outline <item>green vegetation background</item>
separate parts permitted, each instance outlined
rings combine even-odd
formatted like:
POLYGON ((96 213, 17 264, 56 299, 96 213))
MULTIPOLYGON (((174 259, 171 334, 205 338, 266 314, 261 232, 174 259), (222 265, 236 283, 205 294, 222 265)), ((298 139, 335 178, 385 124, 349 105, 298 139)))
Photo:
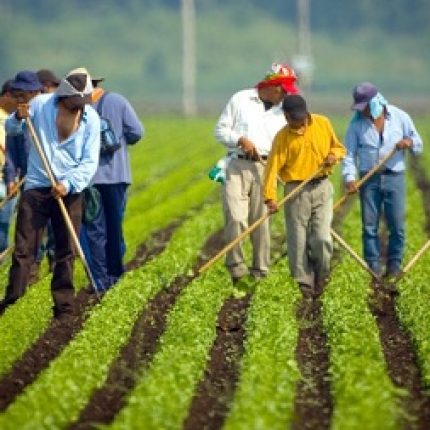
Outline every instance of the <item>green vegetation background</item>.
MULTIPOLYGON (((1 0, 0 27, 0 78, 4 80, 22 69, 51 68, 61 75, 73 67, 84 65, 94 74, 107 77, 106 87, 120 92, 130 98, 142 112, 176 111, 180 109, 182 85, 182 56, 180 0, 74 0, 65 2, 53 0, 1 0)), ((430 2, 423 0, 393 0, 389 2, 329 0, 315 0, 311 3, 312 51, 315 63, 315 75, 309 94, 318 106, 332 106, 342 112, 348 108, 351 87, 360 80, 373 80, 389 99, 397 98, 422 110, 429 110, 430 77, 430 59, 428 55, 430 42, 430 2)), ((197 95, 201 112, 218 112, 233 91, 255 84, 266 72, 273 61, 291 61, 297 46, 295 0, 274 0, 267 2, 256 0, 195 0, 197 12, 197 95)))

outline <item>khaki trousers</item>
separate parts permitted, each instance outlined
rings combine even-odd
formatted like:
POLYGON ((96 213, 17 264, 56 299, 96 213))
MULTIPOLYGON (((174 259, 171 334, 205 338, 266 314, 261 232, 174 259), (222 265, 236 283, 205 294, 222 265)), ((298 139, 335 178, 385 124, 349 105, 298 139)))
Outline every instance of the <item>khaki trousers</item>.
MULTIPOLYGON (((310 183, 297 195, 285 203, 285 215, 287 234, 287 249, 290 271, 296 281, 312 286, 328 277, 330 272, 330 263, 333 251, 333 246, 330 232, 333 210, 333 186, 327 178, 318 182, 310 183)), ((290 193, 299 183, 286 183, 285 188, 285 194, 290 193)))
MULTIPOLYGON (((225 237, 226 243, 230 243, 250 225, 266 213, 266 208, 262 195, 262 180, 264 168, 263 163, 239 159, 232 159, 227 167, 226 182, 223 188, 223 201, 225 221, 225 237)), ((269 223, 267 219, 257 228, 250 235, 253 248, 253 258, 251 272, 256 275, 263 275, 267 273, 270 261, 270 238, 269 223)), ((232 277, 241 277, 248 274, 248 268, 244 261, 241 243, 227 253, 225 263, 232 277)))

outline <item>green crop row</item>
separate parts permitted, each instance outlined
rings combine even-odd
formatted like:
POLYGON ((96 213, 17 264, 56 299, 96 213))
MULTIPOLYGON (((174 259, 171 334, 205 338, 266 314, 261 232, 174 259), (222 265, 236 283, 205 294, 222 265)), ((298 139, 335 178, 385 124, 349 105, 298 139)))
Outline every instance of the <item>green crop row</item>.
POLYGON ((144 138, 134 146, 130 147, 131 165, 133 177, 132 192, 150 184, 186 163, 192 165, 194 157, 199 155, 203 152, 212 151, 213 157, 207 156, 208 163, 215 163, 218 157, 222 156, 223 150, 221 145, 215 142, 213 135, 214 121, 206 119, 158 118, 148 118, 143 120, 146 131, 144 138))
MULTIPOLYGON (((140 214, 127 218, 124 224, 124 234, 126 238, 127 248, 125 259, 128 260, 134 257, 139 245, 143 243, 148 237, 150 233, 168 226, 171 222, 204 203, 216 188, 214 183, 207 178, 195 181, 195 182, 180 193, 170 197, 166 197, 163 202, 157 205, 148 207, 142 207, 140 214)), ((136 195, 135 199, 139 199, 136 195)))
POLYGON ((194 281, 180 296, 173 310, 169 313, 166 331, 160 340, 160 347, 150 367, 130 394, 127 404, 117 417, 111 428, 120 429, 138 428, 142 426, 146 429, 179 429, 187 414, 197 384, 203 373, 211 347, 216 335, 216 323, 217 315, 224 301, 231 293, 231 284, 224 268, 219 264, 194 281))
POLYGON ((296 317, 296 308, 301 295, 297 286, 290 277, 287 260, 284 258, 272 268, 269 276, 264 281, 257 283, 250 307, 246 324, 246 334, 245 351, 241 365, 240 377, 233 401, 231 411, 224 428, 229 430, 250 429, 269 429, 273 430, 288 428, 291 424, 294 407, 294 398, 296 386, 300 374, 295 357, 295 350, 299 329, 296 317))
MULTIPOLYGON (((430 248, 427 251, 404 278, 399 282, 398 287, 400 294, 396 302, 397 311, 402 325, 406 328, 410 335, 414 344, 425 385, 430 388, 430 309, 428 304, 430 303, 430 248)), ((407 230, 406 264, 430 238, 424 230, 425 220, 425 215, 422 203, 422 196, 415 186, 409 183, 408 193, 407 230)))
MULTIPOLYGON (((397 398, 404 393, 395 387, 388 376, 377 325, 368 307, 368 299, 370 292, 370 276, 351 258, 345 255, 341 262, 334 270, 331 281, 322 296, 323 304, 323 322, 327 335, 330 352, 330 364, 331 386, 334 408, 332 422, 332 429, 364 429, 369 430, 382 428, 387 430, 399 428, 401 412, 397 398)), ((354 205, 352 212, 348 214, 343 224, 346 239, 354 249, 360 249, 361 227, 358 204, 354 205)))
POLYGON ((142 215, 142 211, 149 209, 179 194, 189 187, 195 182, 203 177, 208 183, 210 181, 206 174, 209 169, 208 159, 210 159, 208 150, 192 157, 192 163, 186 162, 156 181, 153 182, 142 190, 133 194, 133 198, 128 202, 126 212, 126 217, 131 218, 136 215, 142 215))
POLYGON ((219 205, 209 205, 193 218, 185 222, 181 228, 175 232, 165 251, 141 268, 126 274, 115 287, 104 296, 102 302, 93 309, 83 328, 63 351, 39 377, 32 386, 28 387, 0 418, 0 429, 48 428, 52 429, 61 428, 78 418, 80 410, 86 405, 93 391, 103 385, 108 373, 109 367, 123 345, 129 337, 135 320, 150 298, 172 281, 175 276, 187 272, 195 262, 205 238, 221 225, 221 213, 219 205))
MULTIPOLYGON (((216 318, 223 302, 232 292, 228 274, 218 265, 194 281, 181 296, 173 311, 169 314, 167 328, 160 341, 160 349, 154 358, 151 367, 142 375, 142 379, 130 395, 127 406, 120 412, 111 428, 135 428, 142 424, 146 429, 180 429, 187 414, 198 382, 203 375, 209 352, 215 338, 216 318)), ((282 217, 278 216, 272 223, 272 230, 279 232, 283 224, 282 217)), ((249 241, 245 242, 246 255, 250 254, 249 241)), ((261 285, 262 290, 270 285, 270 279, 261 285)), ((259 302, 263 312, 262 296, 259 302)))
MULTIPOLYGON (((0 318, 0 355, 2 359, 0 363, 0 375, 9 370, 11 366, 38 337, 47 327, 52 316, 52 300, 49 292, 50 284, 49 275, 28 289, 27 293, 16 303, 6 310, 5 314, 0 318)), ((124 225, 125 234, 128 246, 127 255, 128 259, 134 256, 138 245, 144 242, 153 231, 166 227, 172 220, 183 215, 192 208, 202 204, 213 185, 209 179, 199 182, 182 193, 177 195, 163 204, 152 208, 146 212, 143 218, 127 218, 124 225)), ((75 287, 77 291, 88 283, 83 267, 80 263, 76 265, 75 276, 75 287)))

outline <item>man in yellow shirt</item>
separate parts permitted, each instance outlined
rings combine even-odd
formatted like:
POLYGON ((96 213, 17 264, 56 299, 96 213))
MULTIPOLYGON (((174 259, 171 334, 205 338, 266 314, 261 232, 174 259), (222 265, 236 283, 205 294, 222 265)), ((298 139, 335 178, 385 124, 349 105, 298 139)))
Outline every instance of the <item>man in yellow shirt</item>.
POLYGON ((264 197, 268 210, 272 213, 278 211, 277 198, 277 180, 278 174, 285 185, 285 194, 289 193, 303 181, 315 174, 321 166, 326 166, 320 175, 311 181, 294 197, 285 203, 285 214, 287 233, 287 249, 291 274, 298 283, 305 294, 318 294, 329 278, 332 253, 332 241, 330 231, 333 208, 333 188, 328 178, 332 168, 347 152, 336 136, 329 120, 323 116, 309 113, 304 98, 298 95, 285 96, 282 106, 288 124, 279 131, 274 140, 265 170, 264 179, 264 197))

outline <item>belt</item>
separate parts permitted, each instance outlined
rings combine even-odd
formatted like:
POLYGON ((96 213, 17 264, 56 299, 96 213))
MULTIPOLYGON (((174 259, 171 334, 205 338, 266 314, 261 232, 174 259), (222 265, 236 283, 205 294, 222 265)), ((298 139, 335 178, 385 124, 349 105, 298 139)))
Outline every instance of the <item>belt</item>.
MULTIPOLYGON (((376 172, 377 174, 384 175, 399 175, 405 173, 402 171, 394 171, 390 169, 386 169, 376 172)), ((361 177, 367 174, 368 172, 366 171, 360 172, 360 174, 361 177)))
POLYGON ((236 156, 240 159, 242 159, 255 162, 260 161, 260 159, 265 161, 268 158, 267 155, 261 155, 260 158, 259 158, 244 154, 239 154, 236 156))
MULTIPOLYGON (((309 181, 308 184, 314 185, 318 184, 324 180, 328 178, 328 175, 324 175, 315 178, 309 181)), ((305 181, 291 181, 291 183, 295 183, 299 184, 305 181)))
POLYGON ((390 169, 385 169, 380 172, 381 175, 396 175, 401 174, 404 172, 402 171, 394 171, 390 169))

